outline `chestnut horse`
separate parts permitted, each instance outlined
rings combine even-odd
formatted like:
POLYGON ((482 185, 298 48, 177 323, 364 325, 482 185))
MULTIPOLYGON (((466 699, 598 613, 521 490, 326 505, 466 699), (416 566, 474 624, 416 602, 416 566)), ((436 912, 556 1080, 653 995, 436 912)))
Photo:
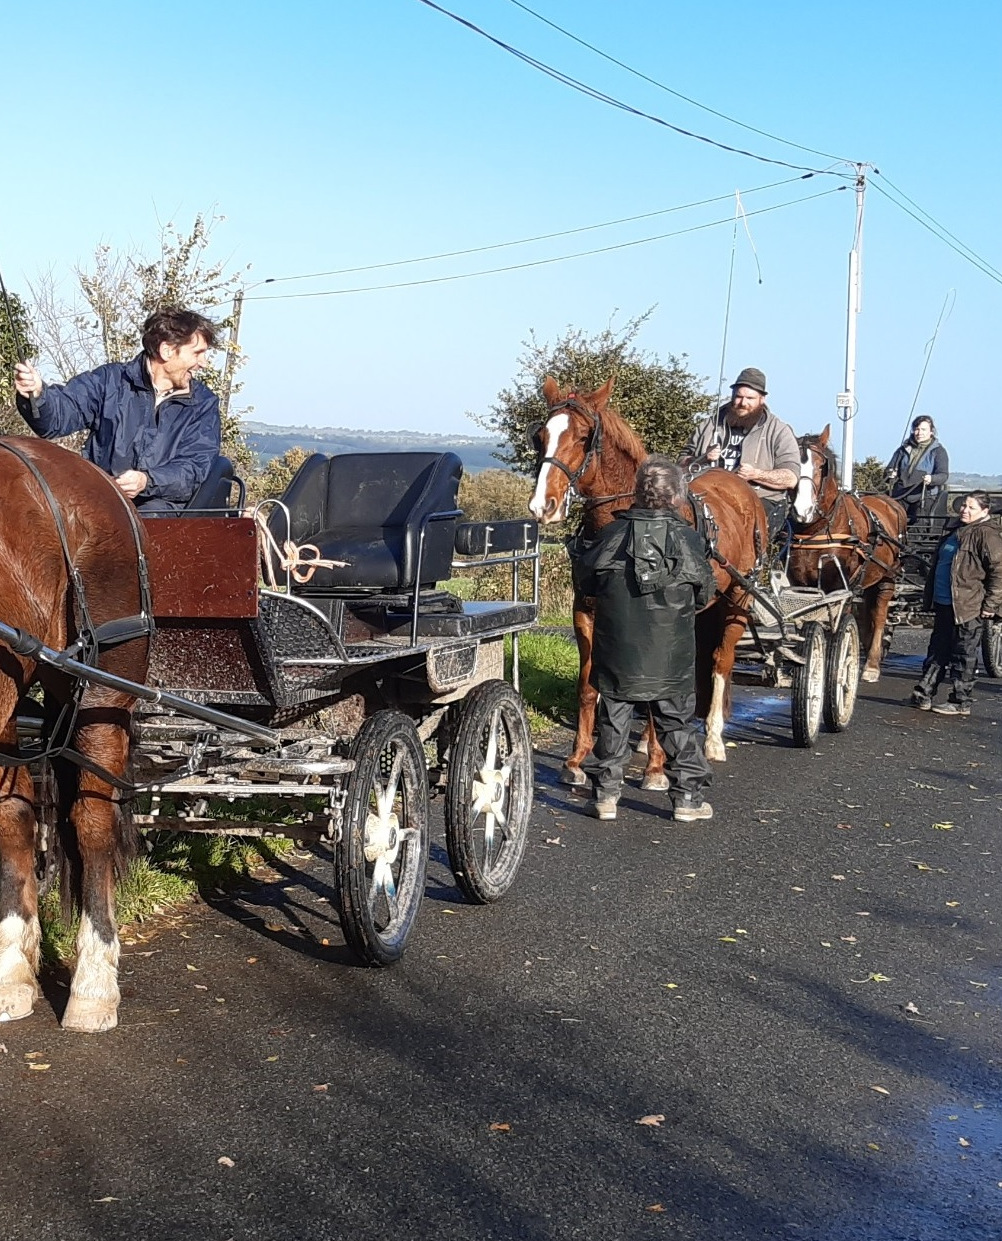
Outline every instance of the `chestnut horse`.
POLYGON ((887 615, 900 571, 907 516, 903 505, 883 495, 858 496, 840 489, 834 452, 829 445, 830 426, 818 434, 803 435, 798 441, 801 451, 801 475, 791 511, 792 532, 787 570, 791 585, 819 587, 827 592, 847 587, 861 592, 860 631, 866 658, 862 679, 870 683, 879 679, 887 615))
MULTIPOLYGON (((682 518, 697 529, 704 527, 716 552, 711 562, 719 594, 696 618, 697 655, 696 660, 697 713, 706 720, 705 754, 713 761, 726 761, 722 727, 730 707, 730 680, 737 644, 746 627, 751 596, 725 566, 729 565, 747 579, 768 545, 767 519, 761 502, 747 482, 721 469, 712 469, 691 481, 689 501, 679 510, 682 518)), ((638 436, 609 405, 613 379, 594 392, 561 391, 553 378, 547 377, 542 388, 550 416, 534 435, 541 463, 529 509, 544 526, 564 516, 573 492, 584 498, 583 538, 591 538, 632 501, 636 471, 648 454, 638 436)), ((578 717, 574 749, 565 762, 563 778, 574 785, 587 782, 580 765, 593 746, 597 692, 590 684, 594 616, 593 602, 575 592, 573 622, 579 652, 578 717)), ((648 763, 644 778, 644 788, 667 788, 663 754, 648 729, 648 763)))
POLYGON ((65 907, 81 911, 69 1001, 62 1018, 63 1027, 91 1033, 117 1025, 119 945, 114 905, 114 876, 126 853, 117 789, 101 773, 121 780, 127 767, 133 698, 125 693, 81 684, 32 657, 30 634, 57 651, 73 648, 76 657, 131 681, 145 681, 149 642, 142 630, 148 599, 140 584, 141 534, 131 505, 107 475, 75 454, 41 439, 0 440, 0 621, 23 632, 8 644, 0 643, 0 1021, 29 1016, 39 995, 37 976, 41 943, 36 875, 36 825, 32 776, 17 745, 17 713, 32 685, 43 689, 48 753, 57 794, 56 823, 63 854, 61 889, 65 907), (95 654, 91 635, 109 621, 136 618, 136 624, 121 628, 118 641, 95 654))

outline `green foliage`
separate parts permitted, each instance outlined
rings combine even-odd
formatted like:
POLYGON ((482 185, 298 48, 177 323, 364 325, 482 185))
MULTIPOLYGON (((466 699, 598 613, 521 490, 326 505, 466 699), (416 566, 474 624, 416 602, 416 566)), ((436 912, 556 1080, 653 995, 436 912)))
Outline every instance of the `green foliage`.
POLYGON ((695 419, 709 411, 711 399, 701 388, 706 381, 685 367, 685 356, 670 355, 663 361, 636 348, 635 339, 652 312, 648 311, 629 321, 617 335, 610 327, 592 336, 572 327, 553 345, 541 344, 532 332, 517 363, 519 368, 511 387, 501 390, 487 415, 470 414, 474 421, 506 443, 508 448, 496 454, 500 460, 524 473, 535 473, 535 455, 526 441, 526 430, 532 423, 544 421, 548 413, 541 391, 542 380, 552 374, 561 387, 593 391, 601 386, 611 374, 616 376, 612 404, 641 437, 649 452, 663 452, 675 458, 691 434, 695 419))
POLYGON ((13 382, 13 369, 23 349, 30 360, 36 356, 31 323, 24 303, 18 295, 8 290, 9 316, 7 307, 0 302, 0 435, 29 435, 30 431, 16 410, 15 401, 16 395, 13 382))
POLYGON ((853 462, 853 487, 855 491, 862 493, 889 493, 890 489, 885 477, 885 464, 877 457, 870 455, 862 462, 853 462))
MULTIPOLYGON (((116 888, 116 914, 119 925, 141 922, 152 915, 190 899, 197 886, 191 877, 161 869, 149 858, 134 859, 116 888)), ((58 885, 48 892, 39 909, 42 932, 42 954, 49 961, 65 960, 73 955, 78 924, 76 919, 69 926, 62 920, 58 885)))
POLYGON ((285 451, 282 455, 271 460, 264 470, 248 477, 248 498, 250 502, 255 503, 267 498, 278 498, 282 496, 295 474, 310 454, 306 449, 295 446, 285 451))
POLYGON ((510 519, 529 518, 528 505, 532 492, 532 486, 525 477, 509 470, 489 469, 475 474, 464 474, 460 481, 458 496, 458 506, 464 511, 464 520, 476 522, 510 519))

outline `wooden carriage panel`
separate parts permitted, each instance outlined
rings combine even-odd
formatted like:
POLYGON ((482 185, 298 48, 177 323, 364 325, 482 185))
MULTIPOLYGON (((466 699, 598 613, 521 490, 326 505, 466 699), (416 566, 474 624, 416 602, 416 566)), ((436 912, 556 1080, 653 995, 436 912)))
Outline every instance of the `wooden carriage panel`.
POLYGON ((211 517, 155 517, 143 521, 155 618, 218 619, 253 618, 258 612, 258 544, 255 523, 251 518, 211 517))

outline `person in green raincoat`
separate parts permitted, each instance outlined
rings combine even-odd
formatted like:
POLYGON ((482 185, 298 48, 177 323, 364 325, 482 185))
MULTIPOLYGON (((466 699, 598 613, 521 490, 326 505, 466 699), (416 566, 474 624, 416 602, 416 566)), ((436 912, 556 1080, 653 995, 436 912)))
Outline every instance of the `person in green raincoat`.
POLYGON ((665 751, 676 820, 687 821, 712 818, 712 807, 703 795, 711 783, 711 772, 693 721, 695 706, 695 613, 710 602, 716 589, 704 540, 678 517, 676 507, 686 495, 684 472, 665 456, 649 456, 637 472, 633 505, 602 529, 576 565, 576 579, 582 592, 596 601, 590 682, 599 693, 596 745, 586 767, 596 790, 590 810, 599 819, 615 819, 629 747, 629 732, 636 704, 648 705, 659 742, 665 751))

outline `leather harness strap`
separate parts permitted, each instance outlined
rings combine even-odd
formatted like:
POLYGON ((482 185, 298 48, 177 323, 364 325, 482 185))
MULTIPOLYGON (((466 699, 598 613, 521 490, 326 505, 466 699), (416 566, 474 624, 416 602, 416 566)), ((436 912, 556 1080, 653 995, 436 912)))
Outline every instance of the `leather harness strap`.
POLYGON ((119 618, 95 625, 88 609, 83 579, 72 558, 60 507, 45 477, 27 454, 6 440, 0 439, 0 447, 15 456, 33 476, 48 504, 60 543, 77 612, 78 635, 76 641, 66 649, 88 664, 95 663, 102 648, 143 637, 151 636, 154 630, 152 602, 147 561, 143 550, 140 529, 134 507, 116 485, 113 492, 124 506, 129 517, 137 558, 141 610, 138 616, 119 618))

